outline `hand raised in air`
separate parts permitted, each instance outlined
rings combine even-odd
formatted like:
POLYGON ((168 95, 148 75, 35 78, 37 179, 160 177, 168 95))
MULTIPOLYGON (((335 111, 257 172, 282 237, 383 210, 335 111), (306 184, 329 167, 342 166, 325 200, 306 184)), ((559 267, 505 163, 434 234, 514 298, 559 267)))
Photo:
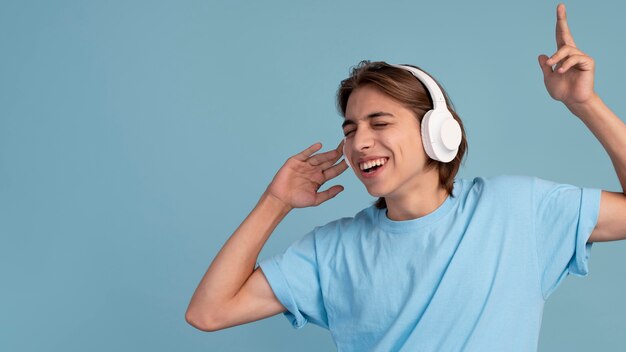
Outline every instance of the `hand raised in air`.
POLYGON ((551 97, 562 102, 568 106, 585 103, 594 96, 594 72, 595 64, 593 59, 577 48, 567 23, 565 4, 558 4, 557 9, 556 38, 557 50, 550 58, 545 55, 539 55, 539 63, 543 72, 545 85, 547 90, 551 97))

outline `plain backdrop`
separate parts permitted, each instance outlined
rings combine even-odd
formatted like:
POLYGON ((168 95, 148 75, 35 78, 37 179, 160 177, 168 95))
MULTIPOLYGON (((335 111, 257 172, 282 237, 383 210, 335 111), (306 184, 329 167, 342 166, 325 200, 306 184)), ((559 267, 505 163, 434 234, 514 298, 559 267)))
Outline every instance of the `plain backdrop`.
MULTIPOLYGON (((62 1, 1 0, 0 5, 0 351, 282 351, 334 351, 330 332, 310 324, 296 331, 282 315, 213 333, 198 332, 183 320, 192 292, 219 249, 256 203, 277 170, 287 158, 319 140, 327 149, 336 146, 342 135, 334 98, 339 83, 361 59, 417 64, 433 74, 448 91, 466 127, 470 149, 459 178, 505 174, 533 175, 557 182, 622 191, 607 154, 586 127, 561 104, 552 100, 545 91, 537 55, 554 53, 555 1, 62 1)), ((626 318, 626 245, 622 242, 593 244, 588 278, 569 277, 547 302, 539 346, 540 351, 624 350, 626 318)), ((626 115, 623 83, 626 79, 624 35, 625 1, 568 1, 569 23, 578 46, 596 60, 596 91, 618 115, 626 115)), ((294 210, 272 235, 258 259, 277 254, 315 226, 358 212, 374 200, 350 170, 330 184, 344 184, 345 192, 320 207, 294 210)))

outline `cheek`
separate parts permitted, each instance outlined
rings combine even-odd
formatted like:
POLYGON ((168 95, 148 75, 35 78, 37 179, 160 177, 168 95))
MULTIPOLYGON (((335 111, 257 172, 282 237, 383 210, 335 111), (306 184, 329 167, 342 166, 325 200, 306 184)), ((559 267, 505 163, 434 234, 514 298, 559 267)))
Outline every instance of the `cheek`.
POLYGON ((425 153, 421 138, 419 134, 415 133, 407 133, 397 140, 398 144, 397 152, 399 157, 404 160, 408 159, 412 160, 416 160, 422 158, 425 153))

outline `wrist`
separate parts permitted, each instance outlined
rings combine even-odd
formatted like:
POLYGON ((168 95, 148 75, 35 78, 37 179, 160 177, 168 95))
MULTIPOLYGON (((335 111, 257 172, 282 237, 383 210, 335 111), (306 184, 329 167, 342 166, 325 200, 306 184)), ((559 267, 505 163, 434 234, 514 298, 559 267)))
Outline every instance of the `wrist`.
POLYGON ((274 195, 268 190, 266 190, 261 197, 261 200, 258 202, 268 206, 280 213, 280 214, 285 215, 291 211, 293 207, 283 201, 279 198, 274 195))
POLYGON ((588 116, 593 111, 602 105, 602 101, 598 95, 594 92, 590 97, 590 98, 582 102, 576 102, 570 103, 564 102, 567 108, 575 115, 582 119, 588 116))

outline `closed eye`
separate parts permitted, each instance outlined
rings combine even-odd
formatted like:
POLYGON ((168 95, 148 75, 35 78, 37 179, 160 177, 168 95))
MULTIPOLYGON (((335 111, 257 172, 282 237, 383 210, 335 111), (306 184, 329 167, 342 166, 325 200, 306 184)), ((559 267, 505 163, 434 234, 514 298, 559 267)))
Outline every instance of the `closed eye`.
MULTIPOLYGON (((388 123, 376 123, 372 125, 375 127, 384 127, 390 124, 388 123)), ((344 132, 344 136, 346 137, 352 134, 355 130, 352 130, 344 132)))

